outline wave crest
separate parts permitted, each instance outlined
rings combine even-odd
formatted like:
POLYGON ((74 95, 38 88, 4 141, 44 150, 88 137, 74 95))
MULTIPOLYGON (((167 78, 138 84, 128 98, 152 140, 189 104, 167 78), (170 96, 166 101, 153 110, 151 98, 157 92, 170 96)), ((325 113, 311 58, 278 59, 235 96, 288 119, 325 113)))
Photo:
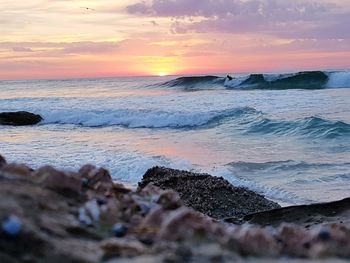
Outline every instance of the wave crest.
POLYGON ((316 138, 330 138, 328 139, 345 136, 350 136, 350 124, 340 121, 333 121, 314 116, 294 121, 283 121, 273 120, 266 118, 260 118, 252 122, 246 132, 249 133, 275 134, 278 135, 302 135, 311 137, 316 138))
POLYGON ((89 127, 97 127, 120 126, 131 128, 190 128, 201 127, 209 125, 218 125, 225 119, 239 117, 244 115, 257 113, 256 109, 246 107, 217 111, 199 112, 188 112, 184 111, 172 112, 143 109, 118 109, 111 111, 95 111, 81 112, 83 111, 66 112, 60 111, 50 112, 43 114, 44 118, 43 124, 68 124, 79 125, 89 127))
POLYGON ((234 81, 226 79, 225 86, 228 88, 240 88, 263 89, 321 89, 326 87, 329 77, 326 72, 318 71, 312 71, 308 72, 301 72, 293 74, 253 74, 237 79, 234 81))
POLYGON ((314 89, 337 88, 350 88, 350 71, 337 72, 315 71, 307 71, 305 72, 278 74, 252 74, 233 77, 232 79, 215 76, 199 76, 181 77, 156 85, 162 87, 179 88, 186 91, 207 90, 224 88, 231 89, 268 89, 275 90, 298 89, 307 89, 311 90, 314 89))
POLYGON ((208 75, 209 76, 197 76, 181 77, 159 84, 159 86, 172 87, 170 88, 178 87, 184 89, 182 90, 192 91, 206 89, 214 89, 219 87, 223 87, 224 82, 225 78, 221 77, 208 75))

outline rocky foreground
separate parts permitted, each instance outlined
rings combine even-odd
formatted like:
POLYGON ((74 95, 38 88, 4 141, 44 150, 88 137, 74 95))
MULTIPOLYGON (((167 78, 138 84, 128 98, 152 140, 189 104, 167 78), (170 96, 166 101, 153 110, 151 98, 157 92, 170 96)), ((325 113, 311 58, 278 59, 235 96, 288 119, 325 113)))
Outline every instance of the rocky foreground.
POLYGON ((113 182, 107 170, 89 165, 84 166, 77 172, 63 172, 48 166, 34 170, 24 165, 8 164, 0 155, 0 262, 199 262, 269 262, 273 261, 294 262, 324 259, 334 262, 350 259, 350 203, 348 199, 333 203, 289 208, 281 208, 276 204, 248 190, 231 186, 223 179, 157 167, 149 170, 136 190, 128 189, 121 184, 113 182), (291 210, 296 223, 284 223, 283 218, 287 218, 291 210), (305 223, 307 217, 310 225, 298 224, 301 219, 305 223), (246 220, 256 224, 241 224, 246 220), (167 188, 175 188, 179 193, 167 188), (269 227, 269 219, 272 223, 269 227))

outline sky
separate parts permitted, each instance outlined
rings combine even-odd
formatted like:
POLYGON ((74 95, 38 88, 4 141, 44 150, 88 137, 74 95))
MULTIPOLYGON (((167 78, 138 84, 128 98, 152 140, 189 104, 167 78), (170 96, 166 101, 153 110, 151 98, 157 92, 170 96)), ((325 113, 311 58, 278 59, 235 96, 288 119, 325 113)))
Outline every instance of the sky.
POLYGON ((33 0, 29 1, 17 0, 0 0, 0 79, 39 79, 62 78, 126 76, 163 75, 178 75, 251 72, 278 72, 325 69, 350 69, 350 0, 156 0, 33 0))

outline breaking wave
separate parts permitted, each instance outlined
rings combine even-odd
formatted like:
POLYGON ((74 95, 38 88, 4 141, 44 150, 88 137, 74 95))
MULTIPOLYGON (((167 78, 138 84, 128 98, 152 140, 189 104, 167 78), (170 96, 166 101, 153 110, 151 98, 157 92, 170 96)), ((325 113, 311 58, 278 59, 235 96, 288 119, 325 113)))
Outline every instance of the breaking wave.
POLYGON ((225 78, 216 76, 212 76, 208 75, 209 76, 199 76, 181 77, 162 83, 161 82, 158 86, 170 87, 173 88, 175 87, 180 88, 186 91, 192 91, 206 89, 216 89, 224 86, 225 78))
POLYGON ((193 112, 183 111, 173 112, 144 109, 118 109, 111 111, 60 111, 50 112, 43 114, 44 120, 41 124, 66 124, 79 125, 89 127, 97 127, 120 126, 131 128, 193 128, 211 125, 218 125, 225 119, 239 117, 249 114, 254 114, 258 112, 255 109, 247 107, 240 108, 234 108, 220 111, 216 110, 205 112, 193 112))
POLYGON ((174 88, 180 88, 186 91, 206 90, 223 88, 230 89, 268 89, 275 90, 298 89, 307 89, 311 90, 315 89, 336 88, 350 88, 350 72, 348 71, 331 72, 321 71, 311 71, 305 72, 279 74, 253 74, 237 76, 231 79, 217 76, 201 76, 181 77, 162 83, 158 84, 158 86, 174 88))
POLYGON ((225 82, 225 86, 229 88, 246 88, 269 89, 319 89, 326 88, 329 77, 327 73, 319 71, 315 71, 311 72, 301 72, 293 74, 282 74, 276 75, 270 74, 253 74, 246 76, 241 77, 237 79, 229 80, 227 79, 225 82))
POLYGON ((93 110, 89 111, 83 110, 66 111, 68 110, 56 111, 50 111, 43 114, 44 120, 41 124, 64 124, 77 125, 87 127, 101 127, 120 126, 128 128, 169 128, 173 129, 196 128, 211 128, 228 122, 233 124, 233 129, 238 130, 244 134, 258 134, 283 136, 288 135, 300 135, 304 137, 309 137, 314 139, 323 138, 329 139, 350 136, 350 124, 340 121, 333 121, 314 116, 295 120, 276 120, 268 118, 261 112, 249 107, 237 107, 223 110, 193 111, 171 111, 148 109, 117 109, 106 111, 93 110))

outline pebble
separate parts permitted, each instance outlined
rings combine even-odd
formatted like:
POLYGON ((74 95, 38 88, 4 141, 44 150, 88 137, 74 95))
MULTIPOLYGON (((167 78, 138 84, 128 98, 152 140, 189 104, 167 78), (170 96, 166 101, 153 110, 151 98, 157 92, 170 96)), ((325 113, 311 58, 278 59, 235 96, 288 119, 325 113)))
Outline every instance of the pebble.
POLYGON ((118 223, 114 225, 112 229, 113 233, 114 233, 115 237, 123 237, 127 234, 128 230, 128 229, 125 225, 118 223))
POLYGON ((139 205, 138 203, 139 210, 140 208, 140 213, 145 216, 146 215, 150 212, 151 208, 150 206, 144 203, 140 203, 139 205))
POLYGON ((22 228, 22 224, 20 219, 16 216, 12 215, 2 222, 2 229, 4 232, 5 233, 10 236, 17 236, 20 232, 22 228))
POLYGON ((107 205, 108 204, 108 200, 105 198, 97 198, 96 201, 99 206, 107 205))
POLYGON ((325 241, 330 239, 331 237, 331 235, 329 231, 327 230, 321 230, 318 235, 318 236, 320 239, 325 241))
POLYGON ((81 182, 84 187, 87 187, 89 182, 88 178, 81 178, 81 182))

